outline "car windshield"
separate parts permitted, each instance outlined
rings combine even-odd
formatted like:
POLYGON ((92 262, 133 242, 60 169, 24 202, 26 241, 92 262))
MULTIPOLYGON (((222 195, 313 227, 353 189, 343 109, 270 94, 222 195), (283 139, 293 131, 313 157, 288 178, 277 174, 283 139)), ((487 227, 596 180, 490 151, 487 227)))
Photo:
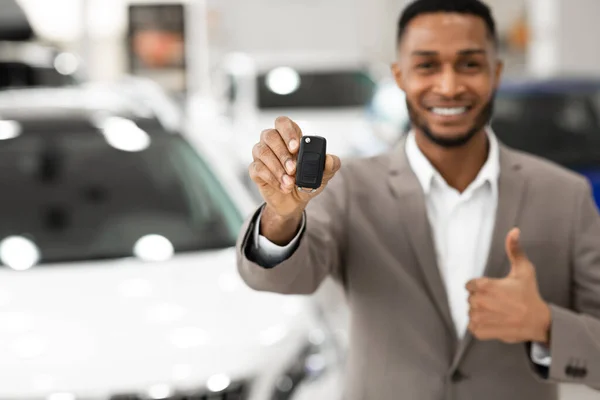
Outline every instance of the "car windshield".
POLYGON ((182 137, 165 133, 149 135, 150 140, 145 148, 140 147, 135 151, 121 151, 111 145, 104 135, 97 132, 50 131, 38 126, 34 131, 25 128, 20 136, 0 142, 0 185, 2 192, 0 199, 0 263, 7 266, 7 259, 15 259, 18 249, 22 249, 24 241, 36 249, 40 264, 117 258, 137 256, 146 260, 174 253, 224 248, 233 246, 242 222, 239 212, 202 158, 182 137))
POLYGON ((60 74, 55 68, 51 67, 34 66, 23 63, 13 62, 0 62, 0 89, 8 89, 30 87, 56 87, 72 85, 76 83, 76 79, 71 75, 60 74))
POLYGON ((371 79, 367 73, 360 71, 342 71, 303 73, 297 73, 292 70, 275 70, 270 73, 259 75, 258 80, 258 105, 260 109, 295 108, 329 108, 352 107, 362 107, 369 103, 373 96, 376 88, 375 82, 371 79))
POLYGON ((589 88, 584 90, 542 91, 500 91, 496 99, 494 117, 492 121, 492 127, 499 138, 506 144, 512 147, 535 154, 571 168, 581 168, 600 165, 600 89, 589 88))

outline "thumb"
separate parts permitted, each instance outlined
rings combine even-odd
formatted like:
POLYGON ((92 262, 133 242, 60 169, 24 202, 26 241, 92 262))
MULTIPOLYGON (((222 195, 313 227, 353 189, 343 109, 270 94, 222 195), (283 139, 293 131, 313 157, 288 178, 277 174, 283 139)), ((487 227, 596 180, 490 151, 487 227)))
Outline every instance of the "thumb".
POLYGON ((339 157, 331 154, 327 154, 326 159, 323 177, 324 177, 325 182, 329 181, 337 172, 341 167, 341 161, 339 157))
POLYGON ((529 261, 527 256, 523 250, 520 243, 520 230, 517 228, 513 228, 508 234, 506 238, 506 251, 511 264, 511 272, 514 272, 514 270, 525 263, 529 261))

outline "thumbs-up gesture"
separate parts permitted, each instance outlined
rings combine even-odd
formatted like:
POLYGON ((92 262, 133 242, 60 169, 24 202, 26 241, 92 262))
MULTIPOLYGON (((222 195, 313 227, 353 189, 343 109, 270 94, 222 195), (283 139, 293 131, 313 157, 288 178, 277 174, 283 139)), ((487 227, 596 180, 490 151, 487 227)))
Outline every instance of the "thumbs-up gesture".
POLYGON ((520 233, 519 229, 515 228, 508 233, 506 240, 506 251, 511 264, 510 273, 503 279, 494 279, 483 277, 469 281, 466 286, 469 293, 469 315, 470 319, 468 329, 478 340, 498 340, 508 343, 518 343, 530 341, 549 345, 549 335, 551 323, 551 315, 549 306, 541 297, 538 288, 535 269, 520 245, 519 239, 520 233))

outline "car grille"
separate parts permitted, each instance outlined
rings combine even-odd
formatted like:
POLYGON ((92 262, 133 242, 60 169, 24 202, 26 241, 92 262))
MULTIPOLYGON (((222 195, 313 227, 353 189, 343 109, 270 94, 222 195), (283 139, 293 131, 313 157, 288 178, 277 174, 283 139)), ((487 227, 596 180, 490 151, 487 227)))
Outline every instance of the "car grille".
MULTIPOLYGON (((249 397, 249 387, 247 383, 235 383, 237 384, 232 384, 226 389, 217 393, 210 392, 205 390, 180 392, 176 392, 172 395, 160 400, 247 400, 249 397)), ((149 396, 142 394, 130 394, 125 393, 121 394, 116 394, 110 397, 110 400, 149 400, 149 396)))

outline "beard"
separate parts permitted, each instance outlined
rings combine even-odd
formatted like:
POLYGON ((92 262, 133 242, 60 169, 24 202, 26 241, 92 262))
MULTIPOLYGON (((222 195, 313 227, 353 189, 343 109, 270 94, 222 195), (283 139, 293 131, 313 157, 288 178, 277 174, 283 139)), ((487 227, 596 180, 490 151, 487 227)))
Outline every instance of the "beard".
POLYGON ((464 146, 466 144, 489 123, 492 117, 494 109, 495 92, 491 98, 476 117, 472 127, 466 131, 454 137, 445 137, 432 131, 425 119, 420 117, 416 109, 407 98, 406 100, 406 104, 410 119, 413 126, 423 132, 423 133, 428 140, 437 145, 444 148, 452 148, 464 146))

